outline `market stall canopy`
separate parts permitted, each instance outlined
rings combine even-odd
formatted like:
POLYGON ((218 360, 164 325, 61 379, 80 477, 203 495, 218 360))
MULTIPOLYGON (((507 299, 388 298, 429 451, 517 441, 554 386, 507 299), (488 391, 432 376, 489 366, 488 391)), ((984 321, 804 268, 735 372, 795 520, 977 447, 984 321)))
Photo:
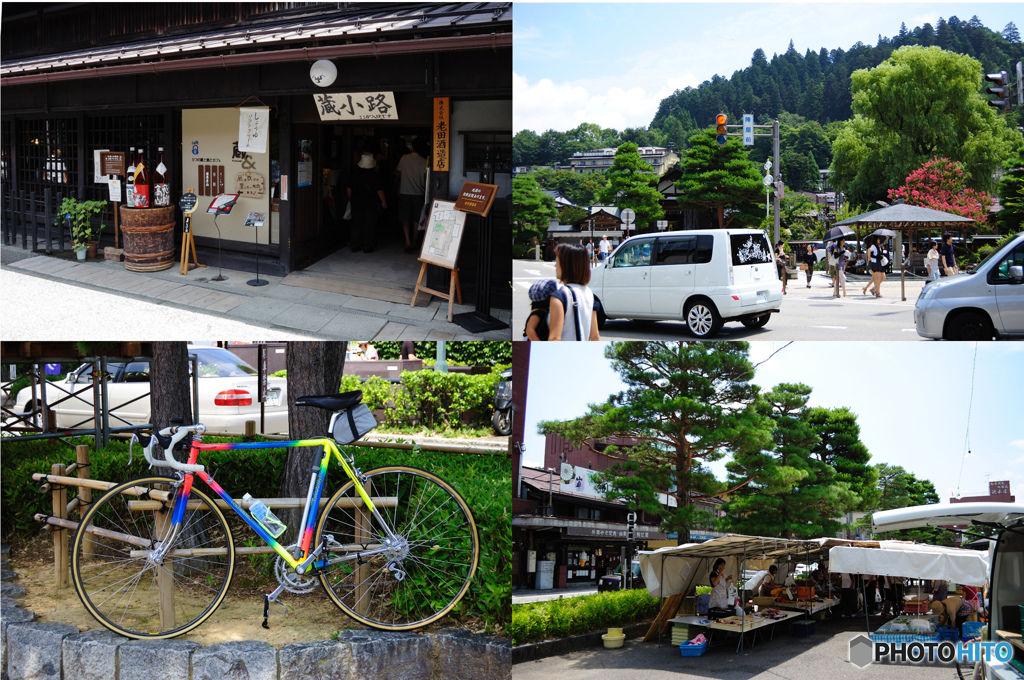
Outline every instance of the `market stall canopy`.
POLYGON ((898 225, 898 228, 942 228, 949 225, 965 226, 974 221, 969 218, 945 212, 922 207, 903 204, 898 204, 865 213, 838 222, 833 226, 883 226, 898 225))
POLYGON ((640 565, 649 593, 655 597, 664 597, 689 592, 695 585, 710 585, 709 578, 712 565, 719 558, 726 559, 726 573, 734 577, 733 584, 740 581, 740 569, 755 570, 766 569, 773 564, 812 563, 825 559, 831 546, 877 546, 876 542, 854 541, 831 538, 804 540, 762 537, 728 534, 702 543, 693 543, 639 552, 640 565))
POLYGON ((984 552, 918 544, 896 541, 880 541, 877 549, 846 546, 838 546, 831 549, 829 563, 833 573, 867 574, 945 580, 968 585, 980 586, 987 582, 989 570, 989 555, 984 552))

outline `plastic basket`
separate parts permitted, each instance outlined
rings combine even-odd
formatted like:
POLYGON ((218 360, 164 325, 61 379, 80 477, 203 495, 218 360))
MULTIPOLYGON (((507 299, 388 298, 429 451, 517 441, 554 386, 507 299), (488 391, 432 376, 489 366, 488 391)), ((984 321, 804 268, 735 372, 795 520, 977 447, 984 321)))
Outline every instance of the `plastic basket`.
POLYGON ((703 655, 706 651, 709 643, 706 642, 700 645, 682 644, 680 645, 681 655, 684 657, 698 657, 703 655))
POLYGON ((958 641, 958 632, 956 628, 951 626, 939 626, 936 630, 937 636, 939 641, 949 640, 954 641, 958 641))
POLYGON ((968 640, 980 636, 981 631, 987 623, 984 622, 964 622, 962 626, 963 630, 962 640, 968 640))

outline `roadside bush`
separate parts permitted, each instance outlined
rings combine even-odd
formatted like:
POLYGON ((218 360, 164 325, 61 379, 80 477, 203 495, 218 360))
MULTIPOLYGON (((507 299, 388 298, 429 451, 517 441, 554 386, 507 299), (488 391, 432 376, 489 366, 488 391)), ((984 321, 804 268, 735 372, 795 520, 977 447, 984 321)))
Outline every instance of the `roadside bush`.
MULTIPOLYGON (((486 366, 496 363, 511 364, 511 342, 503 341, 467 341, 465 342, 446 342, 446 361, 454 365, 473 366, 486 366)), ((372 343, 381 360, 400 360, 401 341, 382 341, 372 343)), ((414 341, 414 352, 417 357, 431 363, 436 359, 437 349, 437 341, 414 341)))
MULTIPOLYGON (((481 621, 492 632, 499 632, 509 621, 512 549, 511 524, 510 469, 506 455, 476 455, 413 450, 376 449, 371 447, 350 447, 356 465, 365 471, 386 465, 405 465, 430 471, 450 483, 466 501, 474 515, 480 542, 480 559, 474 580, 467 594, 451 614, 458 618, 471 618, 481 621)), ((91 438, 80 437, 69 440, 70 446, 43 440, 19 442, 12 438, 5 440, 3 448, 3 474, 1 519, 5 539, 26 538, 38 532, 42 525, 33 519, 35 513, 52 513, 51 495, 38 493, 39 483, 31 480, 32 473, 49 472, 51 464, 74 461, 74 444, 91 444, 91 438)), ((205 451, 199 458, 217 482, 237 498, 248 492, 255 497, 277 497, 288 448, 236 451, 205 451)), ((141 452, 136 446, 130 466, 127 442, 113 441, 101 451, 91 453, 91 478, 106 481, 119 482, 151 473, 141 452)), ((325 497, 347 481, 339 466, 329 469, 325 497)), ((206 436, 204 443, 241 440, 206 436)), ((240 545, 253 534, 240 532, 234 537, 240 545)), ((69 501, 77 491, 77 487, 70 487, 69 501)), ((103 492, 93 491, 94 500, 103 492)))
POLYGON ((570 636, 647 620, 656 615, 661 605, 660 600, 651 596, 643 589, 602 593, 574 598, 563 598, 541 603, 512 606, 511 619, 506 629, 515 646, 529 642, 570 636))

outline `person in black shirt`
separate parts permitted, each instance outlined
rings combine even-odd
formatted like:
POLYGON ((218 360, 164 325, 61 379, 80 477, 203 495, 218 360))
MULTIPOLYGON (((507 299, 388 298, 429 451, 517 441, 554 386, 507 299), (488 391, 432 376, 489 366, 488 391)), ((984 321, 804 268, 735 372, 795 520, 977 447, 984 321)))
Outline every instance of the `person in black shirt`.
POLYGON ((952 242, 953 236, 948 233, 943 236, 943 242, 939 250, 942 272, 947 276, 951 276, 958 273, 952 242))

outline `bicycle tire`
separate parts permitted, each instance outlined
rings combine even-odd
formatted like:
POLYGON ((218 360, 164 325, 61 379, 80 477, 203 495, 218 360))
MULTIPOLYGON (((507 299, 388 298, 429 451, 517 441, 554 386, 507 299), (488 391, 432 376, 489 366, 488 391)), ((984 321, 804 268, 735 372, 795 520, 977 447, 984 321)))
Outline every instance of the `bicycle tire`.
MULTIPOLYGON (((318 575, 329 598, 350 617, 369 627, 390 631, 418 629, 441 619, 457 605, 469 588, 479 560, 478 533, 472 513, 465 501, 449 484, 432 473, 405 466, 387 466, 366 472, 364 488, 370 497, 387 497, 397 499, 390 507, 381 503, 367 521, 364 514, 358 525, 356 508, 338 506, 339 502, 362 502, 351 480, 331 497, 318 521, 314 544, 319 546, 324 533, 332 535, 342 545, 381 545, 385 536, 381 522, 386 522, 406 543, 404 552, 398 548, 391 556, 374 555, 363 561, 347 561, 326 567, 318 575), (389 561, 402 570, 406 577, 398 582, 388 566, 389 561)), ((327 559, 342 553, 328 552, 327 559)))
POLYGON ((110 489, 91 505, 75 534, 71 568, 75 589, 84 606, 98 622, 115 633, 136 639, 167 639, 187 633, 206 621, 223 601, 231 582, 234 566, 233 538, 223 513, 204 492, 192 487, 188 502, 202 501, 186 510, 172 550, 193 549, 226 550, 223 554, 205 554, 167 557, 160 565, 150 564, 147 557, 137 554, 148 550, 141 543, 155 544, 157 525, 169 524, 172 501, 162 502, 160 509, 153 512, 129 509, 128 502, 153 497, 129 491, 170 489, 178 481, 172 477, 148 476, 123 483, 110 489), (174 605, 160 610, 161 587, 174 605))

